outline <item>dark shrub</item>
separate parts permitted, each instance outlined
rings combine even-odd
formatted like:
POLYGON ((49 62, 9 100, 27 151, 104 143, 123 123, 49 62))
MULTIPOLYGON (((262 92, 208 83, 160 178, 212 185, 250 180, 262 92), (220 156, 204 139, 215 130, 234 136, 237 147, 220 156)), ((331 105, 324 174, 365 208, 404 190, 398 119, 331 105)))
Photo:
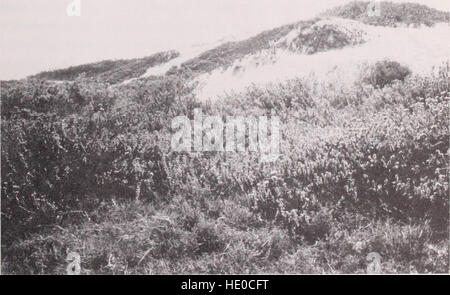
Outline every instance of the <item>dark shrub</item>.
POLYGON ((400 80, 403 81, 407 76, 411 74, 411 71, 406 67, 397 62, 388 60, 384 60, 376 63, 369 71, 363 79, 364 82, 368 83, 377 88, 382 88, 387 85, 396 80, 400 80))

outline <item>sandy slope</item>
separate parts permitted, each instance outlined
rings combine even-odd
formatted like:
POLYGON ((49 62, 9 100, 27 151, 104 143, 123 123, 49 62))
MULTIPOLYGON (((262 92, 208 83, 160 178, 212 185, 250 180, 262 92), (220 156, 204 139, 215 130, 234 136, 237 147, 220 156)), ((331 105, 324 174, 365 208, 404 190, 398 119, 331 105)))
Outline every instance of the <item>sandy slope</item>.
MULTIPOLYGON (((409 28, 405 27, 396 28, 376 26, 371 26, 359 24, 360 28, 364 31, 365 44, 308 55, 295 53, 284 49, 278 48, 257 53, 236 61, 232 66, 226 69, 220 68, 197 77, 199 84, 197 91, 198 97, 202 100, 215 99, 225 92, 233 91, 238 92, 243 90, 251 84, 263 84, 280 81, 291 78, 306 76, 313 74, 322 81, 333 81, 338 80, 345 85, 350 85, 359 75, 364 64, 372 63, 385 58, 394 60, 409 66, 414 73, 426 73, 450 59, 450 45, 448 40, 442 36, 450 36, 450 24, 439 24, 432 27, 409 28)), ((350 21, 339 20, 340 25, 346 23, 350 27, 355 25, 350 21)), ((287 37, 291 39, 295 31, 287 37)))

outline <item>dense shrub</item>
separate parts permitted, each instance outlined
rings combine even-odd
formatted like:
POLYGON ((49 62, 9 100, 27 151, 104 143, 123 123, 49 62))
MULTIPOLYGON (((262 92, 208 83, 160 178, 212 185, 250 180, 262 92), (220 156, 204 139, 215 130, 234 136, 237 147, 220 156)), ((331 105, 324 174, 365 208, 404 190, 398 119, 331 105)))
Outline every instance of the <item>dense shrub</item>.
POLYGON ((418 272, 441 272, 447 265, 445 247, 448 236, 448 139, 449 97, 448 68, 444 68, 434 77, 409 76, 380 88, 360 83, 350 90, 341 92, 324 88, 314 81, 296 80, 263 88, 254 87, 242 94, 226 97, 228 103, 202 104, 194 100, 191 85, 175 74, 164 77, 145 79, 114 87, 84 80, 59 84, 30 80, 5 84, 2 93, 2 263, 6 272, 47 273, 64 273, 64 257, 66 250, 82 251, 83 269, 94 273, 261 272, 364 272, 366 252, 380 251, 389 257, 385 270, 393 272, 410 272, 408 262, 413 255, 418 255, 413 264, 418 272), (178 115, 192 116, 194 107, 202 107, 204 114, 259 115, 274 113, 280 116, 282 127, 281 157, 274 163, 261 163, 258 153, 239 154, 225 153, 170 153, 171 117, 178 115), (393 230, 381 239, 372 237, 372 231, 377 234, 393 230))
POLYGON ((353 92, 341 94, 350 102, 338 116, 335 112, 319 111, 328 109, 326 100, 335 99, 335 92, 320 98, 312 87, 305 87, 305 81, 295 80, 282 85, 264 88, 252 88, 234 103, 231 96, 226 107, 221 108, 222 112, 230 112, 229 108, 243 108, 245 114, 263 114, 270 110, 275 110, 285 124, 283 134, 284 160, 279 161, 276 167, 259 167, 250 160, 236 164, 245 169, 242 175, 233 175, 234 179, 242 179, 237 190, 248 193, 252 210, 264 219, 276 222, 301 238, 310 239, 309 228, 314 228, 315 238, 319 238, 322 231, 326 237, 327 225, 332 221, 318 218, 324 209, 331 207, 337 211, 350 210, 376 219, 390 217, 402 222, 431 220, 431 226, 438 236, 446 233, 448 217, 448 180, 446 172, 448 168, 448 112, 449 88, 447 67, 443 67, 434 77, 410 77, 381 89, 370 88, 368 92, 361 93, 359 87, 353 92), (358 111, 363 102, 365 111, 358 111), (358 95, 370 95, 358 100, 358 95))
MULTIPOLYGON (((158 145, 161 132, 168 132, 169 119, 166 115, 169 108, 184 95, 181 90, 183 85, 172 80, 162 81, 150 86, 143 84, 134 92, 128 92, 133 97, 132 102, 125 107, 117 108, 115 103, 120 101, 114 89, 108 89, 101 84, 81 82, 58 84, 31 80, 28 84, 24 82, 9 85, 2 93, 2 205, 3 243, 18 237, 20 233, 29 233, 44 225, 54 223, 66 223, 70 220, 78 220, 105 199, 132 199, 140 197, 148 200, 164 198, 169 189, 163 154, 158 145)), ((179 108, 183 112, 183 102, 173 109, 179 108)))
POLYGON ((316 142, 312 150, 297 146, 290 146, 288 158, 280 173, 260 183, 251 195, 254 202, 254 210, 264 218, 279 221, 297 232, 303 228, 322 206, 328 206, 332 203, 334 208, 340 210, 353 208, 355 212, 364 213, 373 218, 388 216, 405 221, 411 218, 417 220, 432 219, 432 225, 438 231, 443 232, 447 231, 448 211, 448 181, 447 177, 448 157, 448 125, 446 121, 448 117, 448 98, 439 103, 431 100, 426 101, 428 109, 424 109, 424 103, 418 103, 412 106, 412 112, 406 109, 397 109, 368 118, 352 127, 350 132, 329 142, 316 142))
POLYGON ((363 82, 370 84, 375 87, 382 88, 396 80, 403 81, 412 72, 405 66, 403 66, 397 62, 388 60, 384 60, 375 63, 368 71, 363 78, 363 82))

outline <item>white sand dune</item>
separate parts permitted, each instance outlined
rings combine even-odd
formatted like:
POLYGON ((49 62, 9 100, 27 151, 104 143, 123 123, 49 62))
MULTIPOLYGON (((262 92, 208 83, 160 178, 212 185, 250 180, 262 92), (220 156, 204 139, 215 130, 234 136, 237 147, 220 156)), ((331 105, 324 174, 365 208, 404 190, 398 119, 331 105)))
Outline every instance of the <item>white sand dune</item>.
POLYGON ((232 66, 226 69, 220 68, 202 75, 197 78, 198 85, 197 94, 200 100, 215 100, 225 92, 239 92, 253 84, 264 84, 281 81, 292 78, 313 75, 323 81, 330 80, 351 84, 357 79, 361 72, 362 64, 370 64, 386 58, 397 61, 409 67, 414 73, 421 74, 429 73, 434 67, 438 67, 450 59, 450 42, 442 36, 450 36, 450 25, 443 23, 430 27, 411 28, 405 27, 393 28, 389 27, 373 26, 359 24, 365 33, 364 37, 367 42, 361 45, 309 55, 294 53, 284 49, 280 49, 263 51, 236 61, 232 66))
POLYGON ((146 77, 154 75, 163 75, 174 66, 179 66, 183 63, 197 56, 206 51, 216 47, 224 43, 235 40, 235 37, 229 36, 230 37, 225 37, 217 41, 209 43, 193 45, 193 46, 180 50, 180 56, 169 61, 169 62, 154 67, 150 67, 145 74, 140 77, 146 77))
POLYGON ((179 56, 167 62, 153 67, 149 67, 145 73, 139 77, 126 80, 121 84, 126 84, 138 79, 147 77, 152 76, 157 76, 166 74, 173 66, 179 67, 183 63, 191 59, 196 57, 202 53, 206 51, 214 48, 224 43, 237 40, 234 36, 228 36, 214 42, 194 45, 178 50, 180 54, 179 56))

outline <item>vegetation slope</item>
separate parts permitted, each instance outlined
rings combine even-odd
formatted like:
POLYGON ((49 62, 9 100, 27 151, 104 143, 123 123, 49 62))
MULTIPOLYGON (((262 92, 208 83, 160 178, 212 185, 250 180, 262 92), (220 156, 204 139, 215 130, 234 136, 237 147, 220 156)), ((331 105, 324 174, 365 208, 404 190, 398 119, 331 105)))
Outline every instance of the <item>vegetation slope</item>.
MULTIPOLYGON (((56 83, 38 77, 1 83, 1 199, 1 252, 3 273, 65 274, 67 253, 74 251, 80 254, 82 274, 228 273, 365 273, 367 265, 366 257, 369 252, 380 252, 384 273, 448 273, 449 206, 448 202, 450 65, 446 64, 429 76, 417 75, 394 61, 380 61, 349 89, 335 83, 325 88, 315 79, 294 79, 261 87, 254 87, 212 103, 197 101, 188 75, 179 72, 112 86, 106 80, 80 78, 56 83), (259 153, 183 153, 170 151, 171 119, 181 114, 192 118, 194 108, 202 108, 204 115, 279 116, 281 121, 281 157, 274 163, 261 162, 259 153)), ((229 44, 219 50, 206 53, 206 59, 218 64, 222 56, 235 56, 265 45, 263 36, 277 35, 281 30, 264 33, 247 43, 229 44)), ((211 65, 200 65, 200 58, 185 65, 194 70, 207 70, 211 65)))

